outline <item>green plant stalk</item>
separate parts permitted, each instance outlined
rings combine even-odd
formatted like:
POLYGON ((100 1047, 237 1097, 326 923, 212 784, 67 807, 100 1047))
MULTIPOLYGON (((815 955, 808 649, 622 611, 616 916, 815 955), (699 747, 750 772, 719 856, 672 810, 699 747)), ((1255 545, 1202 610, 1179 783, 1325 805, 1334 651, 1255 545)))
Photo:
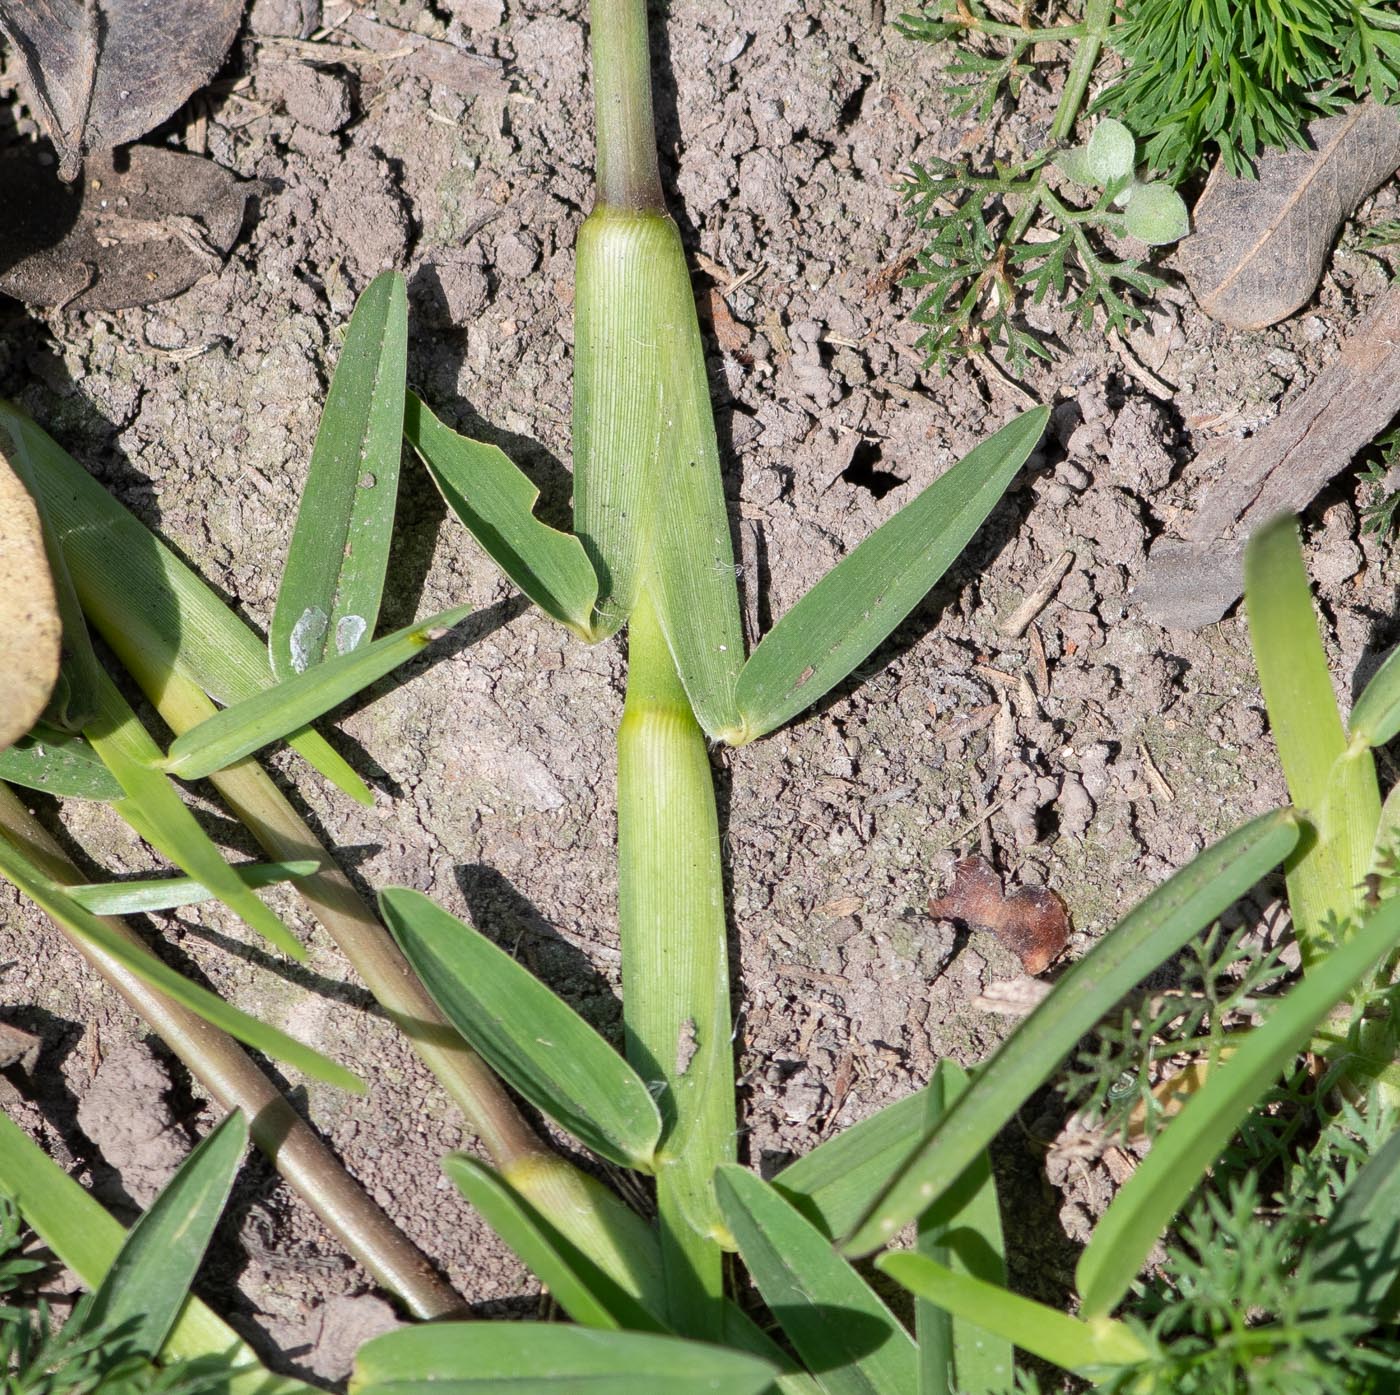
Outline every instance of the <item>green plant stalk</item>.
POLYGON ((619 915, 627 1056, 646 1082, 655 1082, 666 1131, 657 1155, 657 1196, 669 1313, 674 1327, 686 1335, 719 1337, 723 1245, 730 1242, 713 1194, 714 1168, 736 1155, 725 913, 717 817, 706 739, 692 712, 645 587, 629 623, 629 683, 618 738, 618 823, 619 915))
MULTIPOLYGON (((426 1259, 369 1198, 233 1039, 153 988, 118 961, 58 925, 59 929, 165 1042, 224 1110, 241 1109, 249 1120, 253 1142, 269 1156, 283 1176, 356 1258, 416 1316, 427 1319, 461 1312, 461 1299, 435 1274, 426 1259)), ((0 834, 10 839, 46 875, 62 885, 79 884, 85 879, 50 835, 25 808, 9 786, 0 781, 0 834)), ((105 925, 144 949, 144 943, 116 918, 102 918, 105 925)))
MULTIPOLYGON (((298 848, 296 859, 317 860, 321 870, 297 882, 296 889, 382 1007, 400 1029, 459 1109, 501 1174, 572 1241, 613 1277, 632 1273, 635 1252, 649 1243, 643 1221, 612 1192, 553 1152, 535 1135, 495 1074, 447 1022, 387 932, 282 793, 256 760, 246 759, 208 777, 227 805, 265 850, 298 848)), ((209 718, 215 707, 195 683, 174 672, 156 673, 135 654, 123 658, 167 724, 178 734, 209 718)))

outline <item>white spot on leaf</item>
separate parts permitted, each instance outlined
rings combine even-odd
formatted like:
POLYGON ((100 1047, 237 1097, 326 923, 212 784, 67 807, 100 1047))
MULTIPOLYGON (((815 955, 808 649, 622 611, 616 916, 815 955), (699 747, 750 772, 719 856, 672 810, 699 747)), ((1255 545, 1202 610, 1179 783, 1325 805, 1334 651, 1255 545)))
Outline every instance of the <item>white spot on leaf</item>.
POLYGON ((341 617, 337 623, 335 641, 337 653, 342 655, 347 654, 355 648, 363 637, 367 628, 365 619, 359 615, 348 614, 341 617))
POLYGON ((306 608, 294 626, 289 641, 290 655, 292 668, 299 673, 304 672, 312 660, 312 651, 319 646, 328 626, 328 615, 322 610, 315 606, 306 608))

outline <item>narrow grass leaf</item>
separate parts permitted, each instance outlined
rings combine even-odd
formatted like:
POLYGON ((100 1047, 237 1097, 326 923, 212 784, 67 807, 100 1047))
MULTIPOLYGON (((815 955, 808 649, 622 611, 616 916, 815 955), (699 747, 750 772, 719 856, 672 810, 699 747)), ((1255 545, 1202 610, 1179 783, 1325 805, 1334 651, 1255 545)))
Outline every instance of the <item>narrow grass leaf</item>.
MULTIPOLYGON (((124 1227, 0 1110, 0 1190, 13 1199, 36 1234, 87 1288, 97 1289, 122 1247, 124 1227)), ((223 1395, 310 1395, 317 1387, 270 1373, 260 1364, 254 1350, 197 1298, 191 1296, 183 1307, 166 1342, 163 1353, 174 1361, 218 1357, 228 1366, 228 1378, 215 1387, 223 1395)))
POLYGON ((906 1251, 891 1251, 876 1259, 876 1266, 921 1299, 944 1307, 956 1317, 981 1326, 1031 1354, 1063 1368, 1086 1375, 1146 1360, 1152 1352, 1128 1325, 1105 1318, 1090 1322, 1064 1313, 967 1274, 959 1274, 924 1255, 906 1251))
POLYGON ((618 1052, 531 973, 474 929, 438 907, 422 893, 406 888, 389 888, 378 897, 385 920, 415 970, 449 1021, 507 1082, 537 1108, 600 1155, 622 1166, 650 1170, 661 1129, 660 1114, 646 1086, 618 1052))
POLYGON ((1370 747, 1386 746, 1400 731, 1400 646, 1396 646, 1365 687, 1352 709, 1349 726, 1352 737, 1361 739, 1370 747))
POLYGON ((1299 1295, 1298 1308, 1305 1322, 1311 1314, 1320 1317, 1341 1313, 1364 1315, 1376 1321, 1392 1321, 1395 1317, 1397 1290, 1400 1286, 1400 1132, 1396 1132, 1360 1169, 1308 1246, 1307 1261, 1299 1269, 1309 1277, 1299 1295))
POLYGON ((455 1152, 443 1159, 443 1169, 463 1195, 544 1286, 572 1320, 586 1327, 663 1332, 665 1326, 644 1306, 639 1294, 629 1293, 572 1245, 493 1168, 467 1155, 455 1152))
POLYGON ((424 464, 445 501, 491 559, 543 611, 586 640, 594 639, 593 614, 598 595, 598 577, 579 538, 551 527, 533 516, 540 490, 499 448, 465 438, 446 426, 411 392, 405 405, 404 435, 424 464))
POLYGON ((1271 521, 1251 537, 1245 552, 1245 600, 1251 643, 1275 741, 1293 804, 1307 814, 1315 836, 1299 846, 1286 868, 1290 904, 1306 969, 1327 952, 1336 923, 1359 916, 1381 806, 1372 756, 1366 749, 1349 750, 1322 645, 1293 517, 1285 515, 1271 521))
POLYGON ((121 1330, 124 1351, 153 1360, 162 1348, 180 1313, 223 1211, 248 1142, 248 1125, 242 1113, 236 1110, 218 1124, 186 1158, 149 1207, 133 1226, 95 1293, 84 1322, 88 1332, 121 1330))
POLYGON ((941 1113, 928 1087, 887 1106, 856 1124, 838 1132, 788 1166, 773 1179, 773 1185, 795 1208, 833 1240, 851 1229, 927 1137, 941 1113))
MULTIPOLYGON (((183 562, 32 421, 10 405, 0 401, 0 431, 8 436, 18 457, 28 459, 46 516, 59 540, 85 614, 148 694, 159 689, 165 674, 174 671, 189 679, 221 704, 230 705, 274 684, 264 643, 183 562)), ((330 781, 361 804, 372 805, 373 796, 364 783, 319 733, 306 731, 289 738, 290 744, 330 781)))
POLYGON ((40 722, 27 735, 0 753, 0 779, 62 798, 78 798, 109 803, 123 797, 123 790, 84 738, 40 722))
POLYGON ((84 732, 95 751, 125 791, 126 798, 115 806, 124 817, 134 812, 133 827, 188 875, 206 886, 245 922, 294 959, 305 960, 306 952, 289 929, 246 887, 205 832, 170 780, 155 767, 161 759, 160 750, 110 680, 104 674, 99 687, 99 714, 84 732))
POLYGON ((157 989, 253 1049, 296 1068, 308 1076, 357 1094, 365 1092, 362 1080, 333 1061, 276 1028, 245 1013, 170 968, 148 951, 137 948, 66 894, 67 890, 49 879, 4 838, 0 836, 0 872, 52 918, 114 958, 157 989))
POLYGON ((1242 895, 1294 848, 1300 834, 1296 815, 1289 808, 1258 817, 1209 848, 1144 899, 1061 977, 1052 990, 977 1074, 976 1087, 959 1098, 858 1225, 843 1247, 852 1255, 866 1254, 887 1243, 951 1187, 1034 1091, 1046 1081, 1079 1040, 1120 998, 1242 895))
MULTIPOLYGON (((85 909, 97 915, 120 916, 160 912, 201 903, 216 897, 214 892, 190 877, 162 877, 118 882, 80 884, 67 887, 68 895, 85 909)), ((232 865, 232 871, 247 888, 257 889, 315 873, 321 865, 316 860, 307 859, 296 861, 232 865)))
POLYGON ((918 1363, 915 1345, 906 1331, 850 1265, 832 1250, 829 1240, 772 1187, 739 1165, 726 1164, 717 1171, 716 1188, 720 1206, 746 1266, 769 1308, 805 1364, 829 1395, 914 1395, 918 1388, 918 1363))
POLYGON ((1382 955, 1400 945, 1400 899, 1383 903, 1348 941, 1331 949, 1272 1010, 1263 1025, 1253 1029, 1190 1099, 1119 1192, 1100 1221, 1076 1268, 1076 1281, 1086 1316, 1104 1316, 1121 1300, 1153 1246, 1259 1098, 1307 1043, 1312 1031, 1364 976, 1382 955))
POLYGON ((759 643, 738 677, 737 700, 743 725, 733 738, 739 744, 775 729, 809 707, 871 655, 944 574, 982 524, 1042 436, 1050 409, 1042 406, 1020 416, 979 445, 867 538, 801 598, 759 643))
POLYGON ((762 1395, 773 1379, 774 1367, 750 1355, 663 1335, 606 1331, 564 1325, 532 1324, 527 1336, 518 1322, 447 1322, 407 1328, 373 1339, 359 1348, 350 1387, 354 1395, 659 1395, 762 1395))
POLYGON ((383 591, 397 495, 403 429, 407 338, 407 299, 402 275, 383 272, 371 282, 356 303, 323 409, 270 628, 268 646, 274 676, 283 681, 331 656, 348 654, 373 636, 383 591))
POLYGON ((470 606, 460 606, 413 624, 342 655, 314 665, 217 713, 179 736, 160 765, 167 773, 187 780, 205 777, 300 729, 414 657, 471 613, 470 606))
MULTIPOLYGON (((997 1193, 988 1154, 984 1151, 974 1160, 957 1183, 919 1217, 916 1251, 952 1270, 1004 1289, 1007 1279, 1003 1235, 997 1193)), ((920 1363, 920 1395, 986 1395, 1011 1388, 1014 1380, 1014 1359, 1011 1340, 921 1297, 915 1302, 915 1331, 920 1363)), ((938 1063, 929 1088, 931 1122, 942 1115, 968 1087, 968 1075, 956 1062, 946 1059, 938 1063)))

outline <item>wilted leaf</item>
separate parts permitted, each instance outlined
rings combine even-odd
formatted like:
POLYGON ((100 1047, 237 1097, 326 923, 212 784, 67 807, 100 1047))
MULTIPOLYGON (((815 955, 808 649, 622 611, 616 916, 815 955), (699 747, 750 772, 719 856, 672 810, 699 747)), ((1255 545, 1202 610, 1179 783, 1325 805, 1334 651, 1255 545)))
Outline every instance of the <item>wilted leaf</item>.
POLYGON ((0 30, 21 60, 25 98, 60 152, 63 177, 71 179, 84 155, 131 142, 162 122, 217 71, 238 29, 244 5, 241 0, 91 0, 0 0, 0 30))
POLYGON ((961 860, 955 866, 953 884, 944 896, 928 900, 929 913, 936 918, 958 920, 973 928, 988 930, 1020 958, 1025 973, 1033 976, 1043 972, 1065 948, 1070 927, 1066 908, 1057 893, 1040 887, 1026 886, 1005 894, 1000 877, 984 858, 975 856, 961 860))
POLYGON ((1400 167, 1400 115, 1395 107, 1362 103, 1341 114, 1306 126, 1307 149, 1269 152, 1258 161, 1258 180, 1232 178, 1218 162, 1194 211, 1195 236, 1182 243, 1180 264, 1193 294, 1203 311, 1235 329, 1260 329, 1286 318, 1310 300, 1339 227, 1362 200, 1400 167))
POLYGON ((54 588, 47 563, 39 517, 33 500, 0 452, 0 668, 5 676, 0 688, 0 750, 8 746, 32 727, 44 708, 57 677, 60 657, 61 625, 54 588))
POLYGON ((206 158, 140 145, 120 152, 89 157, 78 180, 65 186, 52 171, 26 157, 0 161, 0 290, 28 304, 83 309, 110 310, 148 304, 173 296, 219 266, 241 231, 246 202, 254 188, 206 158))

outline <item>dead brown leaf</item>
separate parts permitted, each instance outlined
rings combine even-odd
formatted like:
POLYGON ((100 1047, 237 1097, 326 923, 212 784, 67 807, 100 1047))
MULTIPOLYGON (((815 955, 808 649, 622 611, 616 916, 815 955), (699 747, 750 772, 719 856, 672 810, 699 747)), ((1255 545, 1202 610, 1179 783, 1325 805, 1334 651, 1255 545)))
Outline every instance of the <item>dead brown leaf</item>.
POLYGON ((1066 908, 1057 894, 1043 887, 1021 887, 1007 895, 1000 878, 985 858, 974 856, 960 860, 955 866, 952 885, 942 897, 928 899, 928 911, 934 918, 960 921, 971 928, 987 930, 1020 957, 1024 972, 1032 976, 1042 973, 1062 953, 1067 943, 1070 927, 1066 908))
POLYGON ((0 750, 28 732, 41 714, 57 679, 60 659, 61 626, 56 597, 46 558, 39 515, 32 499, 0 451, 0 670, 5 674, 0 686, 0 750))
POLYGON ((1235 329, 1258 329, 1278 322, 1302 307, 1313 296, 1338 229, 1365 198, 1400 167, 1400 116, 1393 107, 1364 102, 1339 115, 1307 126, 1308 149, 1268 152, 1258 161, 1258 180, 1231 177, 1218 162, 1193 213, 1195 233, 1181 244, 1179 261, 1193 295, 1203 311, 1235 329))
POLYGON ((242 20, 243 0, 59 0, 0 0, 0 30, 20 60, 25 96, 60 154, 60 172, 65 180, 76 176, 83 156, 131 142, 167 119, 218 70, 242 20))

